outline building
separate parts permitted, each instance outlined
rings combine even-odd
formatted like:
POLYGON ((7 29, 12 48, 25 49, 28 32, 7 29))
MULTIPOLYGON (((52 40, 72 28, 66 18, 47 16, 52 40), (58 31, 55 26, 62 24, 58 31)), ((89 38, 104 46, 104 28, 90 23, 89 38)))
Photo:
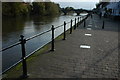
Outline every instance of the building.
POLYGON ((110 3, 108 2, 101 2, 96 5, 97 9, 96 10, 97 14, 102 15, 100 16, 104 16, 106 12, 106 6, 110 3))
POLYGON ((120 1, 118 2, 111 2, 106 6, 107 10, 107 13, 110 15, 115 17, 118 16, 120 17, 120 1))
POLYGON ((101 2, 96 6, 97 8, 97 12, 100 16, 109 17, 117 18, 115 17, 120 18, 120 1, 116 2, 111 1, 109 2, 101 2))

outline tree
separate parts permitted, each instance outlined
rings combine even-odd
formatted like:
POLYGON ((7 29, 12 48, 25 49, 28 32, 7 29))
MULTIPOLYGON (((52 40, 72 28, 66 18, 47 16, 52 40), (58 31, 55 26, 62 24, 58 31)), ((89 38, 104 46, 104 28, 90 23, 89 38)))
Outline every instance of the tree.
POLYGON ((67 11, 71 11, 75 9, 72 7, 66 7, 65 10, 67 11))
POLYGON ((29 3, 15 2, 3 2, 2 9, 4 10, 2 12, 3 16, 18 16, 31 14, 36 15, 42 15, 40 16, 47 15, 54 15, 59 13, 60 11, 60 9, 59 4, 56 4, 52 2, 33 2, 32 5, 29 3))
POLYGON ((33 14, 38 15, 44 15, 45 13, 45 3, 43 2, 33 2, 33 14))
POLYGON ((60 10, 60 9, 59 5, 52 2, 46 2, 45 5, 46 15, 52 15, 59 14, 60 10))
POLYGON ((28 7, 29 5, 25 3, 19 2, 3 2, 2 7, 2 15, 5 16, 14 16, 27 15, 29 11, 28 7))

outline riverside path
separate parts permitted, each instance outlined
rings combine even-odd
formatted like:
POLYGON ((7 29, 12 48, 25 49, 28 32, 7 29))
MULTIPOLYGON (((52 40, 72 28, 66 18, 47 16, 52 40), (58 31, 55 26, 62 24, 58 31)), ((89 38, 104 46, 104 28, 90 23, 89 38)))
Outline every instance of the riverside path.
MULTIPOLYGON (((120 24, 120 23, 111 19, 104 18, 104 29, 102 29, 103 23, 103 18, 101 19, 95 14, 93 14, 93 18, 89 17, 86 19, 86 24, 85 28, 83 25, 85 25, 83 23, 78 26, 76 30, 73 30, 72 34, 68 34, 67 32, 67 39, 65 40, 55 40, 55 51, 50 51, 46 50, 42 51, 42 54, 39 54, 39 50, 36 54, 36 56, 33 56, 33 59, 28 60, 27 66, 28 68, 28 78, 118 78, 119 76, 118 56, 118 50, 119 48, 118 43, 119 45, 118 36, 119 31, 118 28, 120 24)), ((16 70, 10 70, 6 75, 5 73, 4 77, 11 78, 17 78, 20 76, 22 69, 21 71, 21 67, 18 67, 14 69, 16 70)))

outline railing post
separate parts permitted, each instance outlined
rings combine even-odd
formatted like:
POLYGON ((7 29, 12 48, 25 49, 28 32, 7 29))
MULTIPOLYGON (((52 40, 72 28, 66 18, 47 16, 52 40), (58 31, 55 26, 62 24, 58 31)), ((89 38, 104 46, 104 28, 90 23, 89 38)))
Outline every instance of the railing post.
POLYGON ((70 34, 72 34, 72 20, 71 18, 71 23, 70 30, 70 34))
POLYGON ((84 18, 84 16, 82 16, 82 21, 84 18))
POLYGON ((86 20, 84 18, 84 27, 86 27, 86 20))
POLYGON ((103 22, 102 29, 104 29, 104 20, 103 22))
POLYGON ((91 14, 91 20, 92 18, 92 12, 91 14))
POLYGON ((64 20, 64 36, 63 40, 66 40, 66 22, 64 20))
POLYGON ((22 55, 22 61, 23 69, 23 73, 22 78, 27 78, 28 77, 27 73, 27 69, 26 58, 25 59, 26 55, 25 46, 26 40, 25 40, 23 35, 19 36, 22 38, 18 41, 21 41, 21 45, 22 55))
POLYGON ((82 20, 80 16, 80 18, 80 23, 82 20))
POLYGON ((54 48, 54 29, 55 29, 53 24, 51 29, 52 31, 52 40, 51 47, 51 51, 52 51, 56 50, 54 48))
POLYGON ((76 28, 76 17, 75 20, 74 31, 76 28))
POLYGON ((79 16, 78 19, 77 28, 79 25, 79 16))

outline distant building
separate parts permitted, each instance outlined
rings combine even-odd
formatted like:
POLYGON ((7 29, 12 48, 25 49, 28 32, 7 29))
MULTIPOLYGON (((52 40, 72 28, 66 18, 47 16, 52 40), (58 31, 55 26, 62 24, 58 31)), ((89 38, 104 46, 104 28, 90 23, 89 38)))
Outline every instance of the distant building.
POLYGON ((107 10, 109 13, 109 15, 114 16, 120 16, 120 1, 118 2, 111 2, 106 6, 107 10))
POLYGON ((96 5, 97 9, 96 11, 99 15, 104 16, 106 12, 106 6, 110 3, 108 2, 100 2, 97 6, 96 5))
POLYGON ((120 17, 120 1, 118 2, 102 2, 97 5, 97 13, 102 16, 107 17, 120 17))

